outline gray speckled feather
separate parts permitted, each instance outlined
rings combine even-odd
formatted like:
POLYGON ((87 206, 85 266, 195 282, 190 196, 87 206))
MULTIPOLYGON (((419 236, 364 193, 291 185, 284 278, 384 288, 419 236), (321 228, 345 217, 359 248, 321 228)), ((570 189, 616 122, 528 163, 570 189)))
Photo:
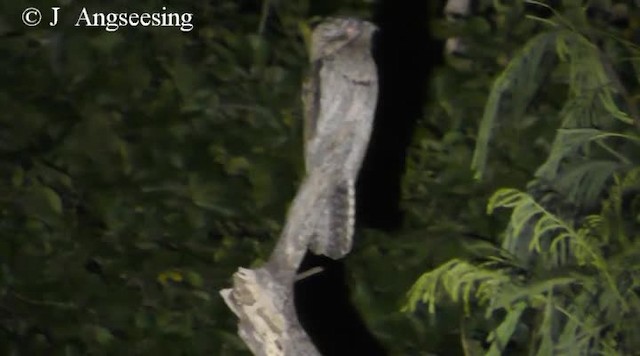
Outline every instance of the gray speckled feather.
POLYGON ((316 214, 309 217, 313 231, 309 246, 314 253, 328 256, 335 259, 342 257, 351 250, 355 218, 355 183, 370 139, 378 92, 376 67, 371 54, 371 40, 376 27, 370 23, 350 18, 332 18, 322 23, 313 31, 310 57, 311 61, 311 75, 303 86, 303 98, 305 117, 305 163, 307 175, 321 175, 329 184, 323 184, 324 193, 317 206, 316 214))

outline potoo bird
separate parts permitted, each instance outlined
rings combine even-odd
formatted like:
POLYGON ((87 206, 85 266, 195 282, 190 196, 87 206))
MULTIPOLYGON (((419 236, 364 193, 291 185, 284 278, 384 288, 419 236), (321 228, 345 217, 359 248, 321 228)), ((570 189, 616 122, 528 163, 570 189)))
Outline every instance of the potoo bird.
POLYGON ((324 183, 317 189, 323 189, 316 216, 311 217, 313 232, 309 245, 312 252, 336 259, 344 257, 351 249, 355 222, 355 183, 367 149, 372 129, 378 94, 377 72, 372 53, 372 40, 376 27, 371 23, 351 18, 330 18, 316 27, 312 34, 310 50, 311 74, 303 88, 303 100, 305 111, 305 163, 307 176, 320 175, 324 183))

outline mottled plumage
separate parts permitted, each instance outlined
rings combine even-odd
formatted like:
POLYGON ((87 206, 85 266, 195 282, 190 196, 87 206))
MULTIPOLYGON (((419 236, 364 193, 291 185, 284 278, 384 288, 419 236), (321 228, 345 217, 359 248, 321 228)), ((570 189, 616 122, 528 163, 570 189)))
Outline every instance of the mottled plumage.
POLYGON ((321 186, 325 191, 317 208, 317 214, 312 217, 313 234, 309 247, 314 253, 328 256, 335 259, 342 257, 351 250, 355 218, 355 184, 370 138, 378 91, 376 67, 371 54, 371 41, 376 27, 370 23, 350 18, 332 18, 317 26, 313 32, 310 51, 311 73, 303 88, 303 100, 305 108, 305 163, 307 175, 320 174, 328 183, 321 186))

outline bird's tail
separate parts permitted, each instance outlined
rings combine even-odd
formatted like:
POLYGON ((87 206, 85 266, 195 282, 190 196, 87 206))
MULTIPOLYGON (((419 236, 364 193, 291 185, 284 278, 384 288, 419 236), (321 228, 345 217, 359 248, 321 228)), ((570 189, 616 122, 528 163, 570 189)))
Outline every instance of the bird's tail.
POLYGON ((344 179, 327 189, 327 194, 322 200, 322 204, 319 208, 318 215, 308 218, 313 219, 318 219, 315 225, 314 233, 309 246, 310 250, 315 254, 324 255, 333 259, 338 259, 343 257, 351 251, 353 238, 355 222, 355 192, 354 181, 350 179, 344 179))

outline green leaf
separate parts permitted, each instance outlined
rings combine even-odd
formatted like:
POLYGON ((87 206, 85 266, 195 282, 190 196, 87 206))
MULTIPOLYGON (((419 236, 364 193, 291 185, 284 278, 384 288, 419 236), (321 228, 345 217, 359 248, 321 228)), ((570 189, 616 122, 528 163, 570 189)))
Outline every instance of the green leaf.
POLYGON ((101 326, 97 325, 93 327, 95 340, 100 344, 103 345, 109 344, 114 338, 114 337, 111 332, 107 329, 101 326))
POLYGON ((560 175, 555 185, 559 190, 565 192, 566 198, 577 206, 590 207, 598 206, 599 199, 606 189, 605 183, 614 175, 617 170, 624 166, 619 162, 604 160, 589 160, 566 168, 566 172, 560 175))
POLYGON ((507 345, 518 325, 521 316, 527 306, 526 303, 520 302, 515 305, 511 308, 507 309, 507 314, 502 322, 495 330, 491 332, 487 339, 487 341, 491 343, 489 350, 486 355, 489 356, 499 356, 503 355, 507 345))
POLYGON ((556 136, 550 153, 545 163, 539 167, 535 174, 538 177, 551 181, 555 179, 558 172, 561 161, 574 154, 582 147, 589 143, 603 133, 603 131, 590 128, 579 128, 575 129, 559 129, 556 136))
POLYGON ((208 302, 212 299, 211 298, 210 294, 204 291, 196 290, 195 290, 191 292, 195 297, 202 300, 206 302, 208 302))
POLYGON ((481 178, 485 171, 489 145, 494 129, 501 123, 497 120, 503 121, 510 120, 521 120, 526 109, 554 64, 552 60, 556 36, 555 32, 540 34, 532 38, 519 52, 494 82, 487 101, 481 121, 475 150, 471 166, 476 172, 476 179, 481 178))
POLYGON ((201 288, 203 285, 203 280, 201 276, 201 275, 196 272, 192 271, 187 271, 185 274, 186 281, 192 286, 197 288, 201 288))
POLYGON ((52 211, 58 214, 62 214, 62 202, 59 195, 51 188, 42 186, 39 190, 48 204, 52 211))
POLYGON ((14 169, 11 181, 12 181, 12 185, 14 188, 18 188, 22 186, 24 182, 25 177, 25 173, 23 169, 21 167, 17 167, 19 168, 14 169))

